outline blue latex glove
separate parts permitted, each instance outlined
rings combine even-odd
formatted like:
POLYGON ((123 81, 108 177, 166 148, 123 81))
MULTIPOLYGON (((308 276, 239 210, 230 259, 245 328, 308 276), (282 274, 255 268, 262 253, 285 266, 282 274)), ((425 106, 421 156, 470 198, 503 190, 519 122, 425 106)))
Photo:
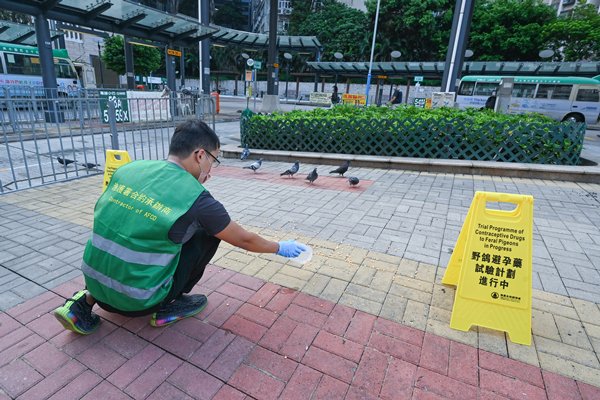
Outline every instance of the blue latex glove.
POLYGON ((297 242, 293 240, 289 240, 287 241, 283 241, 279 242, 279 248, 276 254, 285 257, 290 258, 294 258, 300 255, 304 251, 309 250, 304 244, 297 242))

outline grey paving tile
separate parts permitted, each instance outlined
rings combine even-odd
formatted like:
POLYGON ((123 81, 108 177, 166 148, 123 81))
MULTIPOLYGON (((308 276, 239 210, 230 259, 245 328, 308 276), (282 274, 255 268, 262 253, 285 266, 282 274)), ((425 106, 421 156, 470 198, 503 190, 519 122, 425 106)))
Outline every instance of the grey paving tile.
POLYGON ((25 299, 10 291, 6 291, 4 292, 0 292, 0 311, 4 311, 9 309, 18 304, 19 304, 25 300, 25 299))
POLYGON ((546 291, 563 295, 568 295, 568 293, 563 282, 561 278, 557 276, 543 273, 539 273, 538 275, 540 279, 544 291, 546 291))

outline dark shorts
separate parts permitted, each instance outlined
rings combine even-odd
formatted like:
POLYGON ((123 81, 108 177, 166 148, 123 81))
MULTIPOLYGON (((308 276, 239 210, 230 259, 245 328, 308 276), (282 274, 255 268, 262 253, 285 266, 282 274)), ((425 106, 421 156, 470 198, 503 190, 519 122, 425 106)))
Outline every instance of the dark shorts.
POLYGON ((169 303, 184 293, 189 293, 195 285, 199 282, 203 275, 206 267, 216 252, 220 243, 220 239, 209 235, 203 231, 199 231, 187 242, 183 246, 178 265, 173 276, 173 283, 170 291, 162 302, 153 307, 144 310, 136 311, 122 311, 115 308, 108 304, 97 301, 97 304, 103 309, 110 312, 130 317, 137 317, 151 314, 158 311, 162 305, 169 303))

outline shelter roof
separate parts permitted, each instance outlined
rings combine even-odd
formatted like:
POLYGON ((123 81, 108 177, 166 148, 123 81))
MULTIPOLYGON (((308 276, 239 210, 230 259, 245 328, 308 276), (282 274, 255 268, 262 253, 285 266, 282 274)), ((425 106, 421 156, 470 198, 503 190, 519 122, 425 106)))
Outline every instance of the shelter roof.
POLYGON ((127 0, 2 0, 3 8, 35 16, 44 13, 47 18, 71 24, 125 35, 185 47, 196 43, 200 40, 211 35, 217 29, 201 25, 198 20, 179 14, 171 14, 127 0))
MULTIPOLYGON (((517 76, 524 75, 577 76, 592 77, 600 74, 600 62, 476 62, 464 62, 462 74, 493 75, 513 75, 517 76)), ((423 76, 427 78, 438 79, 442 77, 445 66, 445 62, 374 62, 372 68, 372 75, 401 76, 423 76)), ((309 67, 318 72, 342 75, 368 75, 369 62, 308 62, 309 67)))
MULTIPOLYGON (((266 48, 268 45, 268 34, 264 34, 241 31, 219 26, 211 25, 211 27, 219 30, 212 34, 211 40, 218 44, 233 44, 248 48, 266 48)), ((314 52, 321 49, 321 44, 315 36, 283 36, 277 35, 277 46, 279 50, 304 51, 314 52)))
MULTIPOLYGON (((18 44, 36 46, 36 38, 34 25, 29 25, 12 22, 10 21, 0 20, 0 42, 6 42, 14 44, 18 44)), ((52 41, 64 33, 54 30, 50 31, 52 41)))

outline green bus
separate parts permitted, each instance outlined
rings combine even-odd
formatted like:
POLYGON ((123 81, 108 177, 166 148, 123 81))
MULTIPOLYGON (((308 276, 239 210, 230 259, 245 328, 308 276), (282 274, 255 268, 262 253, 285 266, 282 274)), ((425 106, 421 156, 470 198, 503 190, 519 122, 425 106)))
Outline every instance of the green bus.
POLYGON ((593 78, 570 77, 530 76, 465 76, 461 80, 456 100, 460 109, 469 107, 482 108, 493 91, 497 90, 503 78, 513 78, 514 82, 507 113, 518 114, 534 112, 545 115, 559 121, 569 120, 594 124, 598 122, 600 115, 600 75, 593 78))
MULTIPOLYGON (((0 96, 7 89, 12 96, 21 97, 27 97, 31 95, 32 90, 36 92, 36 96, 43 96, 43 86, 41 66, 38 49, 36 47, 0 42, 0 96)), ((69 57, 67 50, 63 49, 53 49, 54 66, 56 73, 58 96, 66 96, 70 94, 77 93, 80 88, 79 78, 72 62, 69 57)))

